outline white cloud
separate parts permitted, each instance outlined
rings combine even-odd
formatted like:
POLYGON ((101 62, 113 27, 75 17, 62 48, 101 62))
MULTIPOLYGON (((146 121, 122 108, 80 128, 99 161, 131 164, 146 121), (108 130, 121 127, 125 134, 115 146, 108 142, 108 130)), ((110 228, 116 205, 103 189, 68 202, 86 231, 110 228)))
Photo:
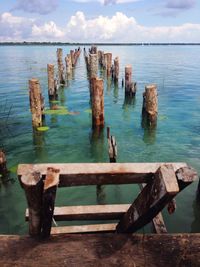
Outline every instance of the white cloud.
POLYGON ((200 42, 200 24, 185 23, 185 24, 178 26, 164 26, 150 27, 138 24, 134 17, 129 17, 119 11, 113 17, 101 16, 92 19, 88 19, 83 12, 78 11, 70 18, 65 27, 61 28, 53 21, 47 22, 42 25, 37 21, 27 18, 13 16, 11 13, 3 13, 0 17, 0 41, 46 41, 78 42, 134 42, 200 42))
POLYGON ((140 1, 142 0, 72 0, 75 2, 82 3, 97 2, 98 2, 104 5, 119 4, 131 3, 140 1))

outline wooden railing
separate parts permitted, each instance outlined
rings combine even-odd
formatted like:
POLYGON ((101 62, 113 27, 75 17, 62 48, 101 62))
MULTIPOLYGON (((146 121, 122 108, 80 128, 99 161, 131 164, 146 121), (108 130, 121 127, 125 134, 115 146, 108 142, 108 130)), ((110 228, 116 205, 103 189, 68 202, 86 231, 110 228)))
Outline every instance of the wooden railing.
POLYGON ((29 235, 36 236, 49 237, 50 233, 58 233, 69 232, 67 233, 82 232, 115 231, 119 233, 135 232, 136 231, 154 219, 156 224, 155 216, 181 191, 190 184, 197 178, 197 173, 185 163, 94 163, 69 164, 47 164, 20 164, 18 168, 18 174, 21 185, 25 192, 29 209, 26 212, 26 218, 29 222, 29 235), (63 187, 87 185, 107 185, 109 184, 143 184, 142 190, 132 204, 106 205, 75 206, 67 207, 54 207, 57 187, 63 187), (67 220, 118 220, 117 224, 102 224, 60 227, 51 227, 53 218, 58 221, 67 220))

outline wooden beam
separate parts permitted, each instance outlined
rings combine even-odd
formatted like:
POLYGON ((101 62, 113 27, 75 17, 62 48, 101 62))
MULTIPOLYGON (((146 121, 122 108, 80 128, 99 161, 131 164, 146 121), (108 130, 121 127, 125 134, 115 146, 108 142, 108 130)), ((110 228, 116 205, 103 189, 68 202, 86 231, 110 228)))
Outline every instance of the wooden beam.
MULTIPOLYGON (((130 204, 115 204, 111 205, 99 205, 79 206, 73 206, 55 207, 53 216, 56 221, 62 221, 66 220, 70 221, 75 220, 119 220, 122 216, 128 209, 130 206, 130 204)), ((25 216, 26 222, 29 218, 29 213, 27 208, 25 216)))
MULTIPOLYGON (((165 223, 161 212, 160 212, 152 219, 152 223, 155 233, 160 234, 165 234, 167 233, 167 229, 165 223)), ((140 186, 141 190, 146 186, 145 184, 141 184, 140 186)))
POLYGON ((114 232, 116 228, 116 224, 94 224, 92 225, 88 225, 70 226, 56 227, 52 227, 51 234, 62 234, 79 233, 91 233, 104 232, 102 233, 109 232, 114 232))
MULTIPOLYGON (((159 168, 155 174, 155 178, 151 182, 147 184, 133 203, 129 209, 122 218, 118 224, 116 228, 117 232, 134 232, 144 226, 148 223, 165 207, 167 203, 175 197, 175 195, 183 188, 179 188, 176 176, 172 165, 164 165, 159 168)), ((180 178, 184 184, 188 184, 187 178, 182 174, 180 178)))
MULTIPOLYGON (((113 164, 107 163, 86 163, 54 164, 48 163, 50 164, 20 164, 18 167, 18 176, 26 176, 36 171, 40 172, 42 175, 46 175, 46 171, 48 167, 52 167, 60 170, 60 180, 59 187, 66 186, 89 185, 117 184, 145 183, 151 181, 153 173, 155 173, 157 169, 165 163, 117 163, 113 164)), ((182 167, 186 167, 188 165, 185 163, 172 163, 174 171, 182 167)))

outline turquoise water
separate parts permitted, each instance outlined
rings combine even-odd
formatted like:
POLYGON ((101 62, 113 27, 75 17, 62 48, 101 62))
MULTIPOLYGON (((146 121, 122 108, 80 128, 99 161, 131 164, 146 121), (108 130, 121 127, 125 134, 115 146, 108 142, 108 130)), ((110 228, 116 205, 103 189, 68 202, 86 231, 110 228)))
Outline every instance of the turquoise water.
MULTIPOLYGON (((135 101, 128 103, 124 101, 124 90, 119 82, 118 88, 112 84, 110 80, 105 80, 105 118, 106 126, 110 126, 111 132, 116 138, 118 146, 118 162, 144 162, 171 161, 186 162, 195 168, 200 173, 200 85, 200 46, 103 46, 99 48, 120 57, 120 81, 124 73, 124 66, 130 63, 133 67, 133 79, 137 81, 138 89, 135 101), (158 87, 159 109, 158 124, 156 129, 152 131, 144 130, 141 126, 142 95, 145 85, 151 83, 156 83, 158 87)), ((7 154, 8 167, 13 171, 18 163, 67 162, 108 162, 106 130, 98 139, 92 131, 87 74, 82 52, 72 78, 66 87, 59 90, 60 105, 67 107, 69 111, 77 111, 81 114, 60 116, 52 115, 46 115, 46 125, 51 128, 47 132, 34 134, 32 130, 28 91, 28 80, 33 77, 39 78, 48 108, 46 64, 51 63, 56 63, 56 52, 57 46, 0 46, 0 115, 11 108, 10 118, 2 118, 0 122, 0 141, 7 154)), ((26 205, 24 193, 20 187, 15 173, 11 173, 14 183, 2 184, 0 190, 0 233, 11 234, 16 233, 22 234, 27 233, 27 226, 24 220, 24 212, 26 205)), ((200 209, 196 202, 196 182, 182 192, 177 198, 177 209, 175 214, 169 215, 164 211, 165 220, 169 232, 200 232, 200 209)), ((77 188, 63 188, 58 190, 57 205, 94 204, 98 202, 95 187, 79 187, 77 188)), ((105 186, 101 199, 101 203, 128 203, 133 201, 139 190, 137 185, 124 186, 105 186)), ((64 55, 69 53, 70 49, 76 47, 63 46, 64 55)))

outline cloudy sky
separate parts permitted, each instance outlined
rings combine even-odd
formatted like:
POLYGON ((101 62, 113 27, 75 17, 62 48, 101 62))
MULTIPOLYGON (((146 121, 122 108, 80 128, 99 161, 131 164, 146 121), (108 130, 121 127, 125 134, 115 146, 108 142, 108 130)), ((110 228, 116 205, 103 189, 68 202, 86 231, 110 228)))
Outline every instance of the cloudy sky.
POLYGON ((5 0, 0 0, 0 42, 9 41, 51 41, 74 42, 200 42, 200 0, 101 0, 5 0))

